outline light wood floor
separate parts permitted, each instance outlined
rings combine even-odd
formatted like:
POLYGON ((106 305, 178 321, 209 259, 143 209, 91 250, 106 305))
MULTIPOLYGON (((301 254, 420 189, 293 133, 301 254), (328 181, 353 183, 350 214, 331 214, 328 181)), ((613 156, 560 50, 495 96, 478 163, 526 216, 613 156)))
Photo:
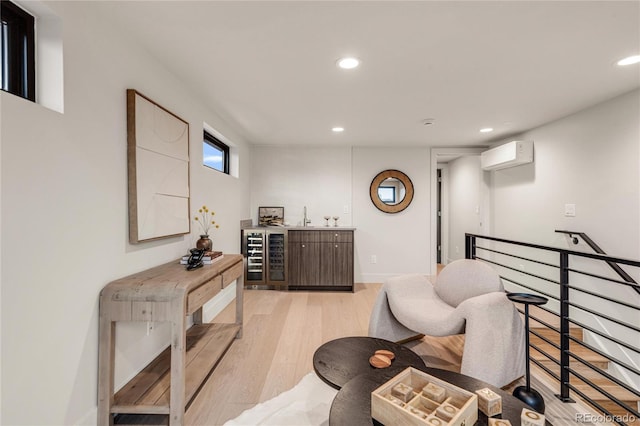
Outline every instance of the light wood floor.
MULTIPOLYGON (((313 353, 321 344, 336 338, 348 336, 367 335, 370 312, 379 289, 379 284, 356 284, 354 293, 310 292, 285 292, 262 290, 245 290, 243 338, 235 341, 194 400, 185 417, 186 425, 220 425, 256 404, 267 400, 296 385, 302 377, 313 371, 312 362, 313 353)), ((427 365, 459 372, 464 336, 453 336, 441 338, 426 338, 406 344, 423 357, 427 365)), ((537 379, 532 385, 543 394, 548 405, 548 410, 555 412, 554 425, 575 424, 575 413, 585 413, 583 407, 571 408, 562 403, 553 401, 553 390, 541 389, 542 384, 537 379), (549 407, 550 402, 554 404, 555 409, 549 407)), ((235 315, 233 303, 216 318, 215 322, 233 322, 235 315)))
MULTIPOLYGON (((323 343, 336 338, 348 336, 366 335, 371 309, 380 285, 357 285, 355 293, 311 292, 283 292, 263 290, 245 290, 244 323, 243 337, 234 343, 192 404, 184 419, 188 424, 209 425, 220 425, 258 403, 269 399, 296 385, 303 376, 313 371, 312 362, 313 353, 323 343)), ((232 321, 234 312, 231 305, 215 321, 232 321)))

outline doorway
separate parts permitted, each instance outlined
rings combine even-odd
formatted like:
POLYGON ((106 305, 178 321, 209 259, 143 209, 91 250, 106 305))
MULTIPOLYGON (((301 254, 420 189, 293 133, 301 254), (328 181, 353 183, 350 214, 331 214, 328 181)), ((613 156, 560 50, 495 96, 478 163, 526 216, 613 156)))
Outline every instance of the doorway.
MULTIPOLYGON (((436 274, 438 270, 438 265, 446 265, 449 260, 449 245, 454 243, 454 248, 460 245, 457 241, 449 242, 450 226, 450 215, 455 214, 454 220, 462 213, 450 211, 448 207, 449 199, 456 194, 448 194, 449 180, 448 174, 449 164, 460 157, 467 156, 477 156, 488 148, 480 147, 478 148, 431 148, 431 155, 431 214, 431 268, 432 274, 436 274)), ((464 246, 460 247, 464 254, 464 246)), ((479 188, 481 194, 485 192, 479 188)))
POLYGON ((447 161, 444 163, 437 163, 436 182, 436 244, 435 248, 437 273, 449 262, 449 221, 450 217, 449 204, 449 165, 447 161))

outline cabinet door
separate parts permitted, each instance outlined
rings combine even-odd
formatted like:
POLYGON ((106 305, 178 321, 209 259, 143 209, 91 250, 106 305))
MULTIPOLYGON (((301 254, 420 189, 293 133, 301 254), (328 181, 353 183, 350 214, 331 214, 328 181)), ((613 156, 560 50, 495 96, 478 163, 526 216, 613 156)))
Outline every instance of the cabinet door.
POLYGON ((336 253, 338 244, 331 242, 320 243, 320 253, 319 276, 319 285, 328 286, 334 285, 335 276, 336 253))
POLYGON ((289 242, 289 285, 294 286, 304 286, 319 285, 320 253, 319 243, 297 242, 289 242))
POLYGON ((302 254, 300 248, 301 243, 293 241, 294 238, 290 238, 288 246, 288 278, 290 286, 300 285, 302 270, 303 264, 302 266, 301 256, 302 254))
POLYGON ((318 231, 317 234, 319 234, 319 241, 324 243, 327 242, 338 243, 342 243, 353 242, 353 231, 337 231, 331 230, 329 231, 318 231))
POLYGON ((320 242, 320 236, 318 231, 307 231, 293 230, 288 232, 288 242, 320 242))
POLYGON ((320 246, 320 285, 331 286, 353 286, 353 243, 322 243, 320 246))
POLYGON ((354 281, 353 276, 354 273, 353 268, 353 243, 338 243, 334 245, 334 261, 333 284, 340 286, 352 286, 354 281))

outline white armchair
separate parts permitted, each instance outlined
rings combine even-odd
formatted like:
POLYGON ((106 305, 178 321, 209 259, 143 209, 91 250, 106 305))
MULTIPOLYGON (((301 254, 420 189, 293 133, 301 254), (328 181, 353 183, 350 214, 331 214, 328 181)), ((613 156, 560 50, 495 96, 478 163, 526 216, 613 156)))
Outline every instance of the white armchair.
POLYGON ((466 259, 452 262, 444 268, 438 276, 434 285, 423 275, 403 275, 389 279, 383 286, 374 305, 369 326, 369 335, 398 342, 420 334, 435 336, 444 336, 465 333, 465 343, 460 372, 500 387, 510 383, 523 375, 525 364, 524 339, 524 325, 513 303, 507 299, 499 276, 491 267, 479 261, 466 259))

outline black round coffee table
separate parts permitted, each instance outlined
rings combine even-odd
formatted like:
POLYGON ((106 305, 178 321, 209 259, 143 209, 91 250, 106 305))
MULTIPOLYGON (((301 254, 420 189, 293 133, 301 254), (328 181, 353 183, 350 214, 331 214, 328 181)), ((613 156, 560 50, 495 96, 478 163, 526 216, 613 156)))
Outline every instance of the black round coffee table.
MULTIPOLYGON (((403 370, 405 368, 391 367, 376 374, 365 374, 357 376, 344 385, 335 397, 331 407, 329 422, 329 426, 347 426, 356 425, 361 426, 381 424, 371 417, 371 392, 403 370)), ((510 420, 513 425, 520 425, 520 416, 523 408, 532 409, 523 402, 498 388, 487 383, 462 374, 439 369, 424 367, 415 367, 429 374, 471 392, 487 387, 502 397, 502 415, 493 417, 510 420)), ((476 425, 484 426, 488 425, 488 417, 479 410, 476 425)), ((550 422, 546 421, 546 426, 551 426, 550 422)))
POLYGON ((313 366, 316 373, 322 380, 334 388, 339 389, 356 376, 369 373, 376 375, 384 375, 387 370, 399 367, 403 369, 409 366, 420 367, 426 366, 419 355, 407 348, 393 342, 382 339, 358 336, 341 338, 327 342, 317 349, 313 357, 313 366), (369 359, 376 351, 381 349, 388 350, 396 354, 391 367, 380 369, 372 367, 369 363, 369 359))

